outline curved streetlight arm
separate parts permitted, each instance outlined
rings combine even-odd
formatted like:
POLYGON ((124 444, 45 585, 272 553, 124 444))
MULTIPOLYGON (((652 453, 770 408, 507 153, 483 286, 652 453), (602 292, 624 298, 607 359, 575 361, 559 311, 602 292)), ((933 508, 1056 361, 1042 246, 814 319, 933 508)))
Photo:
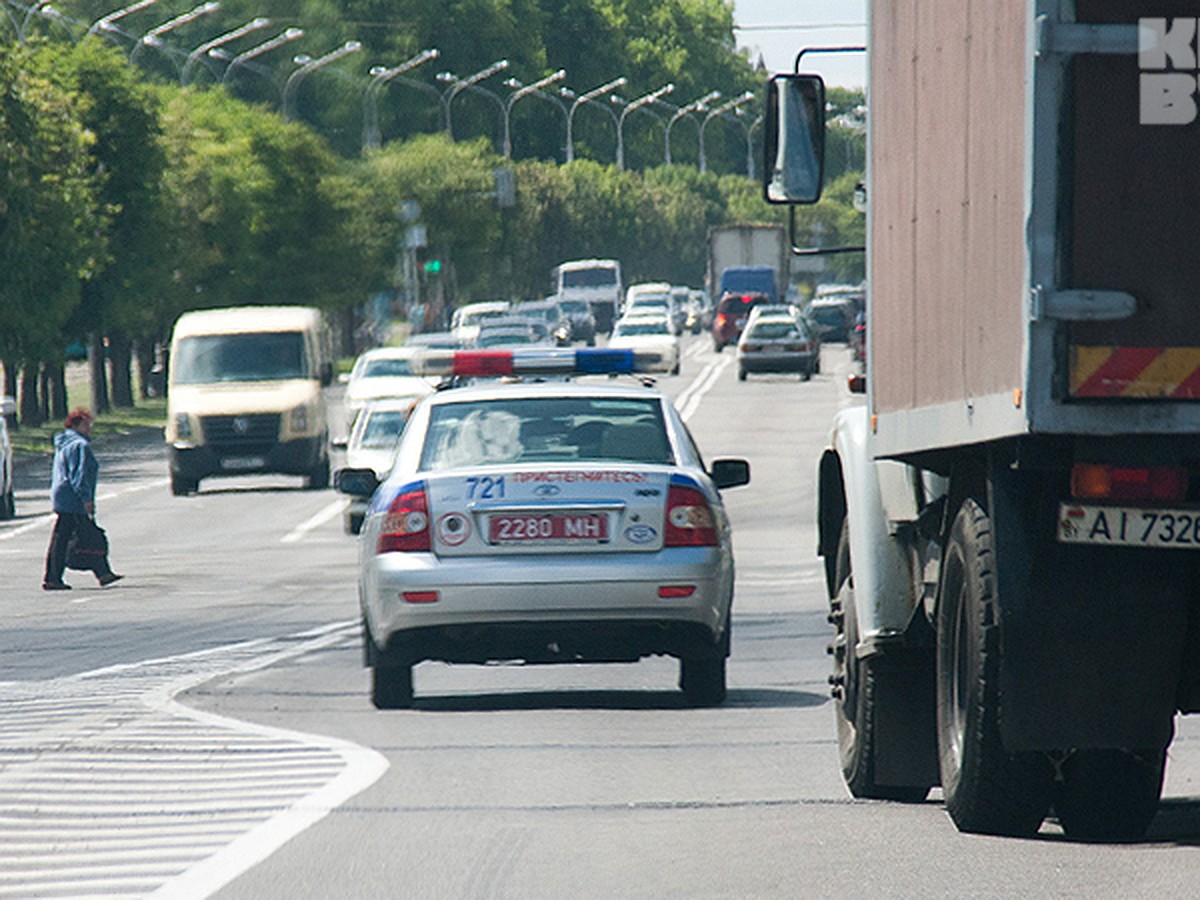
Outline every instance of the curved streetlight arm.
POLYGON ((429 48, 399 65, 391 68, 378 68, 372 70, 372 79, 364 93, 364 118, 363 147, 377 148, 381 145, 382 137, 378 120, 378 95, 388 82, 421 65, 440 56, 440 51, 435 48, 429 48))
POLYGON ((140 50, 145 46, 159 47, 162 43, 162 36, 177 28, 189 23, 203 16, 219 10, 222 4, 216 0, 210 0, 187 12, 177 16, 153 28, 137 40, 128 60, 132 64, 140 50))
POLYGON ((565 78, 566 74, 565 69, 560 69, 530 85, 519 87, 508 99, 503 108, 503 155, 507 158, 511 158, 512 153, 511 136, 511 110, 518 100, 533 93, 537 93, 543 88, 565 78))
POLYGON ((271 19, 264 17, 258 17, 236 29, 227 32, 200 45, 191 51, 187 56, 181 71, 181 86, 186 86, 189 81, 191 72, 199 61, 212 50, 239 39, 247 35, 270 25, 271 19))
MULTIPOLYGON (((612 92, 627 84, 629 80, 624 75, 576 97, 569 110, 567 118, 566 163, 574 160, 573 135, 573 118, 578 107, 588 102, 592 102, 599 97, 612 92)), ((605 105, 604 109, 609 112, 614 120, 614 125, 617 125, 617 116, 605 105)))
MULTIPOLYGON (((464 79, 460 79, 449 72, 438 73, 438 79, 451 84, 443 96, 443 107, 445 114, 445 123, 447 133, 453 141, 453 135, 451 115, 451 105, 455 97, 463 91, 473 87, 479 82, 509 67, 508 59, 501 59, 464 79)), ((501 105, 501 110, 503 114, 503 101, 496 95, 497 100, 501 105)))
POLYGON ((283 90, 282 112, 285 119, 289 120, 294 118, 294 98, 300 82, 311 73, 344 57, 362 50, 362 43, 351 39, 340 47, 321 57, 306 62, 288 78, 283 90))
POLYGON ((704 135, 708 122, 715 117, 721 116, 754 99, 755 95, 753 91, 748 91, 709 111, 701 123, 699 134, 699 169, 702 173, 707 171, 706 154, 705 150, 704 135))
MULTIPOLYGON (((275 37, 243 52, 235 56, 229 61, 221 79, 222 84, 227 83, 236 69, 251 60, 291 41, 296 40, 304 35, 303 29, 297 28, 288 28, 275 37)), ((221 51, 214 49, 208 52, 208 56, 217 56, 221 51)))
POLYGON ((676 122, 685 117, 690 117, 695 113, 703 112, 708 109, 708 105, 721 97, 721 91, 714 90, 678 109, 672 116, 666 126, 664 140, 664 161, 669 166, 672 162, 670 147, 670 132, 676 122))
POLYGON ((159 0, 139 0, 134 3, 110 13, 96 20, 88 29, 87 34, 94 35, 101 31, 108 32, 115 30, 114 25, 120 19, 154 5, 159 0))
POLYGON ((617 166, 619 170, 624 170, 624 152, 623 129, 624 122, 628 115, 636 110, 649 105, 663 96, 674 91, 675 87, 674 83, 669 83, 654 91, 637 98, 626 105, 622 111, 618 123, 617 166))

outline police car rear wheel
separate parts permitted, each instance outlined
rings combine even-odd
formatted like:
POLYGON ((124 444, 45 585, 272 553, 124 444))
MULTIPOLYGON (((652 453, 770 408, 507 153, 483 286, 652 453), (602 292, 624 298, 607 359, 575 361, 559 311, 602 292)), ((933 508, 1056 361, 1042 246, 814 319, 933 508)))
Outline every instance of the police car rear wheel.
POLYGON ((689 705, 697 707, 714 706, 721 704, 726 699, 726 661, 724 657, 717 658, 683 658, 680 662, 680 686, 689 705))
POLYGON ((413 682, 411 665, 396 666, 376 664, 372 669, 372 703, 378 709, 397 709, 410 708, 413 704, 413 682))

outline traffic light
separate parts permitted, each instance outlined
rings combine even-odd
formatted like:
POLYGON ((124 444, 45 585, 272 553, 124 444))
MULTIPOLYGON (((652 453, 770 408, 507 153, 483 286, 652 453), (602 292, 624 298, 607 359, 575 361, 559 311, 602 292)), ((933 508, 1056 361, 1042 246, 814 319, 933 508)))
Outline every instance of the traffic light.
POLYGON ((428 260, 423 263, 423 269, 426 273, 435 275, 440 273, 442 268, 442 261, 438 259, 431 259, 433 260, 428 260))

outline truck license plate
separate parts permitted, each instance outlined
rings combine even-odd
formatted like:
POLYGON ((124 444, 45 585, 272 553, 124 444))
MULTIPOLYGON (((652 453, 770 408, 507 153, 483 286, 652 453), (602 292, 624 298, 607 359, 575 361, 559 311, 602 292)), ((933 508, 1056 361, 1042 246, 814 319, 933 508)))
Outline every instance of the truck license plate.
POLYGON ((1061 543, 1113 546, 1194 549, 1200 548, 1200 510, 1135 508, 1111 506, 1096 506, 1068 503, 1061 503, 1059 512, 1058 539, 1061 543))

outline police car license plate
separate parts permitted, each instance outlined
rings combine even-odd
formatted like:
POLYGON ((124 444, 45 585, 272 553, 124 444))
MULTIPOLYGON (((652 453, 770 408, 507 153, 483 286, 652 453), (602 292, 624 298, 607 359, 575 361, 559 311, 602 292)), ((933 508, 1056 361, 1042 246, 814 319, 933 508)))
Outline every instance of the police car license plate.
POLYGON ((602 514, 585 514, 556 513, 552 514, 493 514, 488 521, 488 541, 492 544, 525 544, 591 542, 603 542, 608 540, 608 517, 602 514))
POLYGON ((1058 529, 1058 540, 1062 543, 1113 546, 1194 549, 1200 548, 1200 510, 1135 508, 1111 506, 1093 506, 1063 502, 1060 506, 1058 529))

